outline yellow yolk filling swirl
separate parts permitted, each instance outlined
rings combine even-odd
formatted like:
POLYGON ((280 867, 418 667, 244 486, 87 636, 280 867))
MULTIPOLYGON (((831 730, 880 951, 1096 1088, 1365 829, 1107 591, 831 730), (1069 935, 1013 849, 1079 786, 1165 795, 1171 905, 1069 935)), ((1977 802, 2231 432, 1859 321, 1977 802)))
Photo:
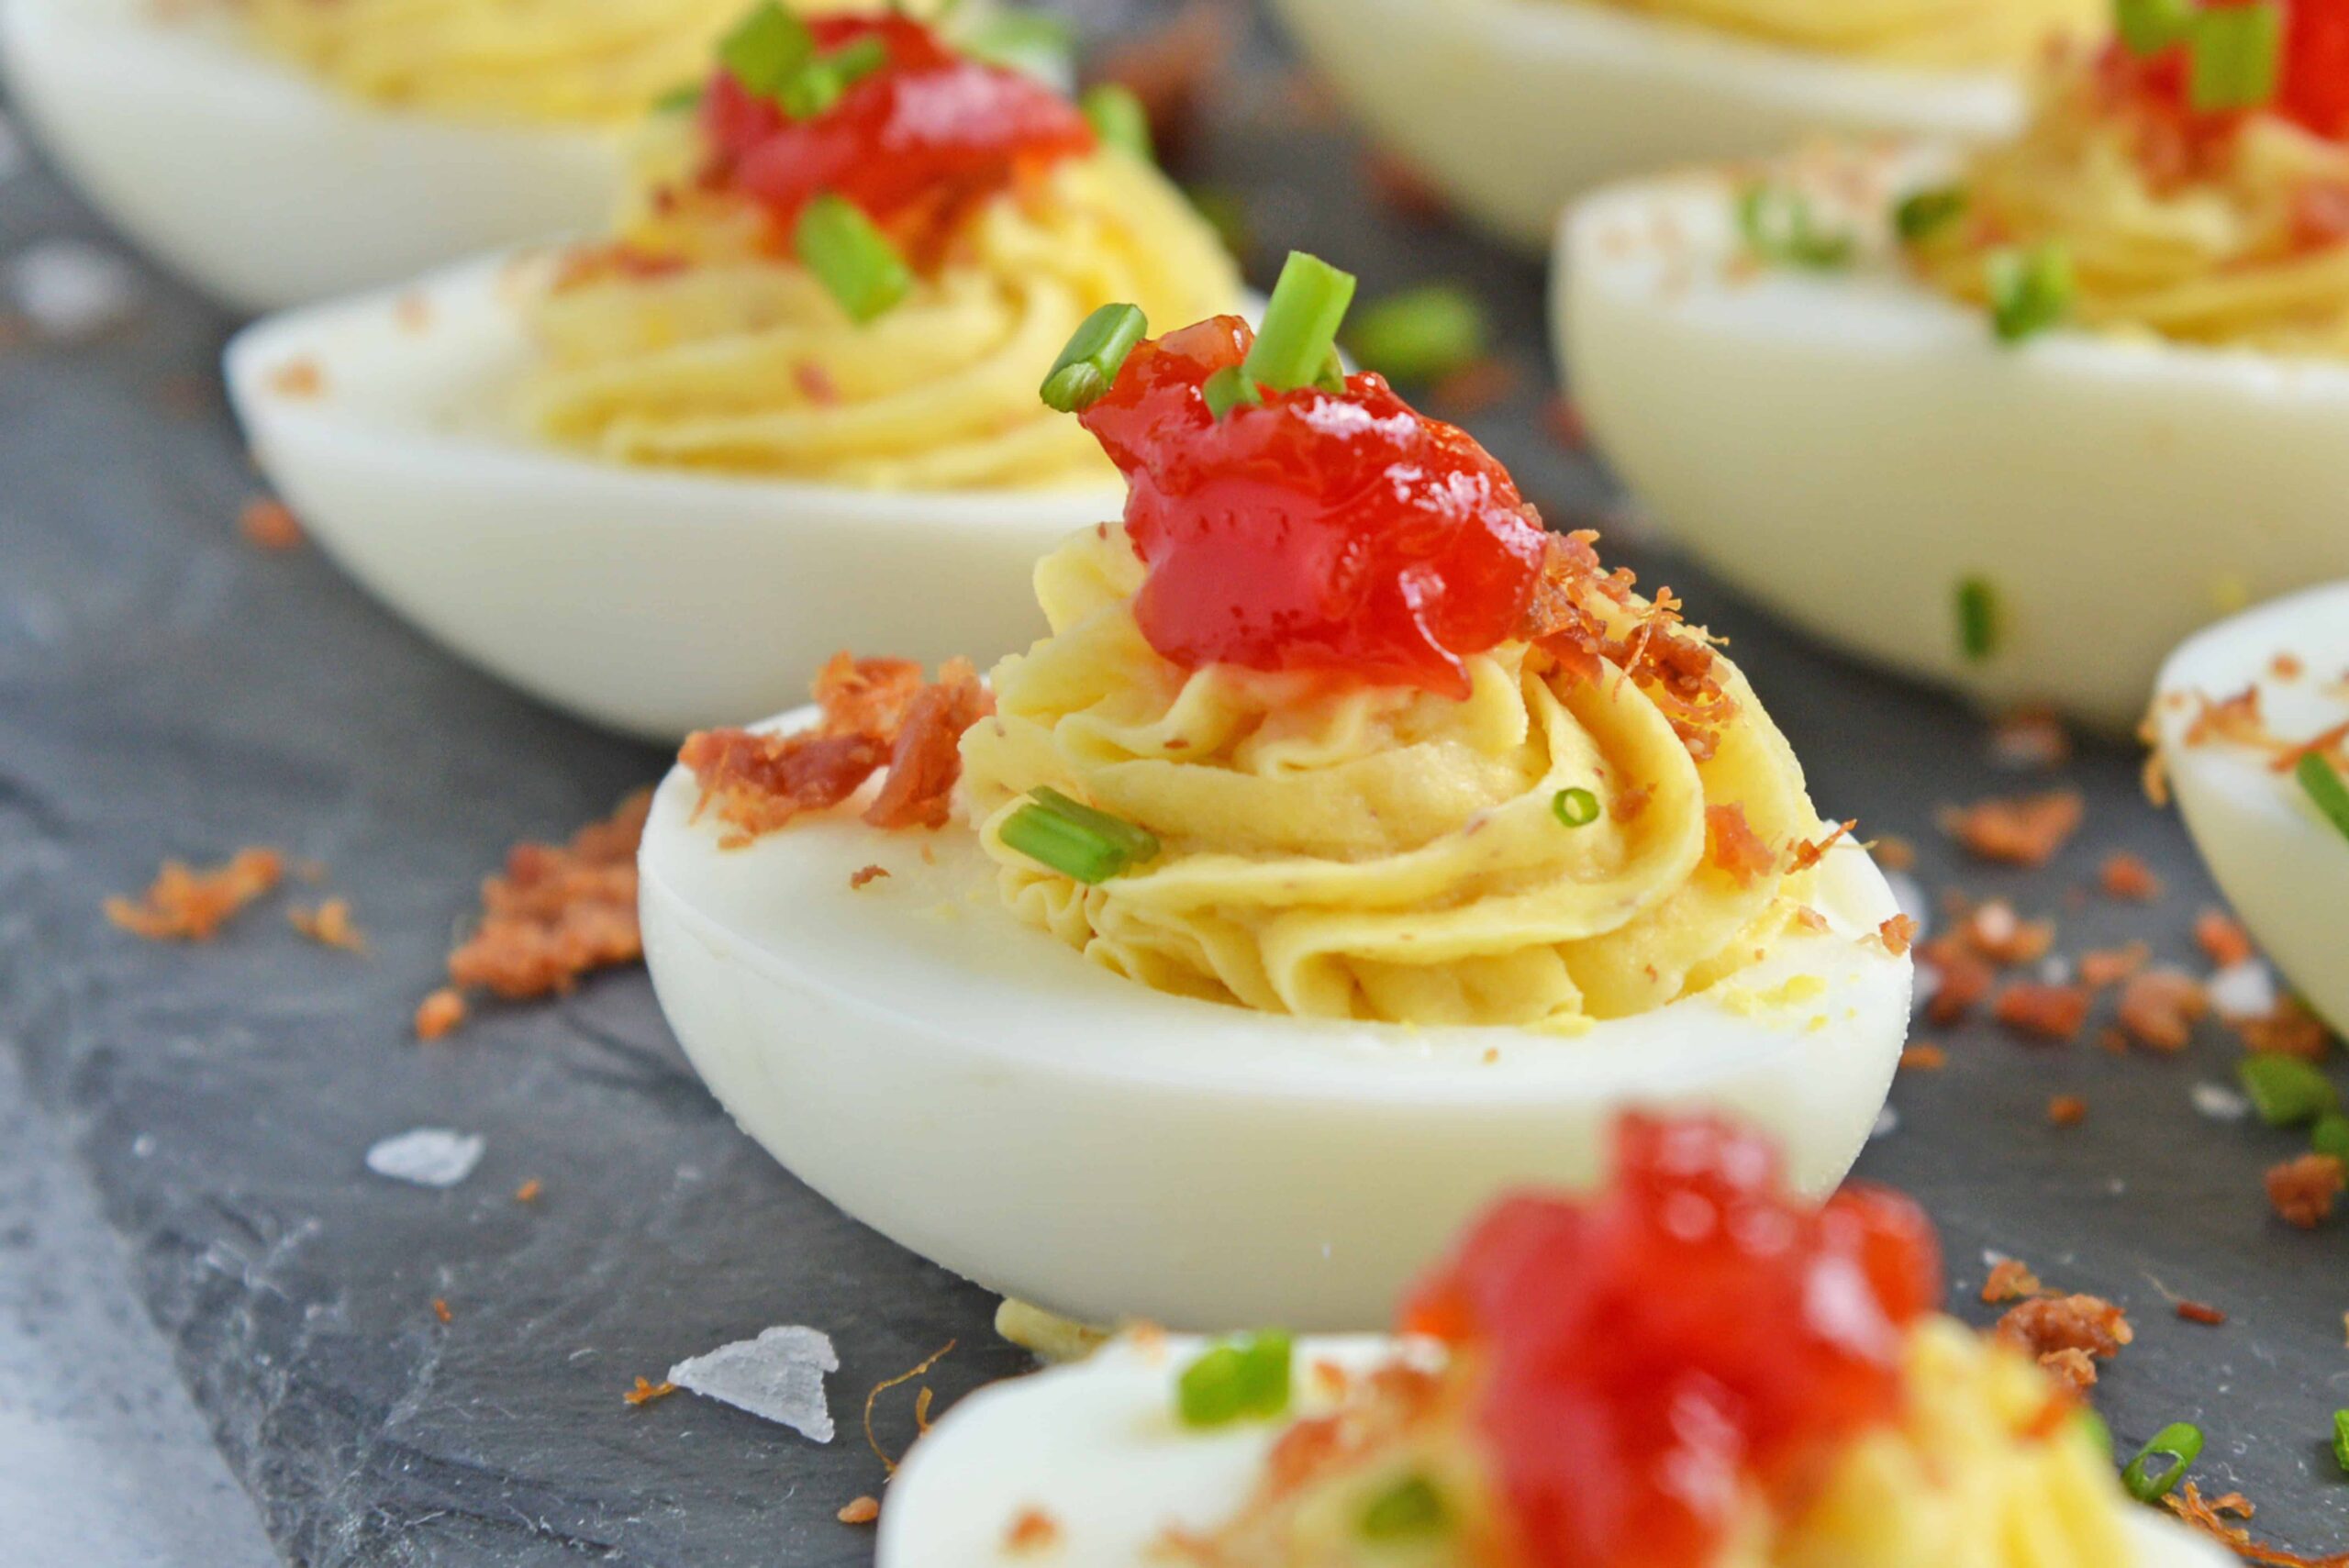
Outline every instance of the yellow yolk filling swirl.
POLYGON ((1787 48, 1896 65, 1946 69, 2023 66, 2051 40, 2100 37, 2110 14, 2107 0, 1598 0, 1610 7, 1684 22, 1787 48))
POLYGON ((2310 194, 2349 190, 2349 150, 2268 115, 2248 117, 2212 165, 2182 176, 2160 176, 2141 154, 2138 127, 2109 106, 2088 69, 2068 71, 2047 84, 2032 121, 2017 141, 1975 153, 1959 178, 1968 202, 1965 217, 1910 249, 1912 261, 1933 285, 1968 305, 1987 304, 1988 258, 2000 248, 2053 245, 2068 256, 2074 280, 2071 317, 2083 326, 2183 341, 2312 357, 2349 354, 2349 245, 2301 243, 2299 217, 2310 194))
POLYGON ((623 462, 713 470, 880 489, 1034 488, 1115 483, 1116 472, 1081 427, 1040 402, 1037 386, 1076 327, 1102 304, 1136 302, 1153 321, 1188 321, 1235 308, 1242 284, 1216 234, 1153 165, 1113 146, 1059 161, 1035 180, 986 202, 963 226, 903 302, 867 325, 852 321, 747 198, 693 187, 691 128, 669 116, 641 197, 621 228, 616 266, 588 255, 528 306, 544 361, 522 389, 524 419, 544 439, 623 462))
POLYGON ((1214 665, 1186 672, 1151 649, 1131 609, 1144 569, 1118 528, 1082 533, 1040 564, 1036 586, 1052 634, 993 672, 996 713, 963 735, 967 797, 1011 908, 1108 968, 1161 990, 1297 1016, 1423 1024, 1501 1024, 1574 1031, 1594 1019, 1640 1013, 1705 987, 1754 962, 1808 895, 1815 872, 1788 873, 1788 850, 1820 832, 1793 751, 1726 660, 1714 662, 1734 707, 1708 762, 1695 762, 1661 708, 1610 664, 1596 681, 1571 677, 1523 642, 1468 658, 1472 694, 1459 701, 1417 690, 1214 665), (999 830, 1029 790, 1046 784, 1156 833, 1163 851, 1148 864, 1088 888, 1004 846, 999 830), (1732 806, 1777 859, 1769 869, 1732 872, 1709 856, 1708 808, 1732 806), (1553 805, 1564 789, 1589 789, 1600 805, 1595 821, 1568 827, 1553 805))

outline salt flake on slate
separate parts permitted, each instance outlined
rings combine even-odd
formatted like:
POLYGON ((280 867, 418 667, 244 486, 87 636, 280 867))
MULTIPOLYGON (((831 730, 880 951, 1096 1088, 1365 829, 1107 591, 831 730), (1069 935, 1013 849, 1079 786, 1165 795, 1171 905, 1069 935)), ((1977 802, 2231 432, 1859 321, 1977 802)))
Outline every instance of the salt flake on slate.
POLYGON ((480 1135, 462 1134, 447 1129, 419 1128, 379 1141, 368 1150, 364 1158, 368 1170, 387 1178, 435 1188, 451 1188, 470 1176, 482 1157, 486 1144, 480 1135))
POLYGON ((78 239, 50 239, 28 244, 10 260, 6 276, 9 303, 40 337, 60 341, 88 338, 120 323, 135 310, 140 292, 139 274, 128 261, 113 252, 78 239))
POLYGON ((825 1373, 838 1370, 840 1362, 828 1334, 801 1325, 768 1328, 752 1340, 731 1341, 702 1355, 682 1361, 667 1370, 667 1381, 691 1392, 718 1401, 789 1428, 818 1442, 830 1442, 835 1431, 822 1384, 825 1373))
POLYGON ((2190 1094, 2193 1106, 2199 1114, 2211 1119, 2226 1122, 2239 1121, 2247 1115, 2251 1107, 2246 1096, 2222 1084, 2211 1082, 2199 1082, 2193 1085, 2190 1094))
POLYGON ((1880 1110, 1869 1133, 1871 1140, 1888 1137, 1898 1130, 1900 1121, 1898 1114, 1893 1106, 1887 1105, 1880 1110))
POLYGON ((2280 1002, 2272 972, 2264 962, 2253 957, 2217 971, 2207 984, 2207 994, 2213 1008, 2223 1018, 2266 1018, 2275 1013, 2280 1002))

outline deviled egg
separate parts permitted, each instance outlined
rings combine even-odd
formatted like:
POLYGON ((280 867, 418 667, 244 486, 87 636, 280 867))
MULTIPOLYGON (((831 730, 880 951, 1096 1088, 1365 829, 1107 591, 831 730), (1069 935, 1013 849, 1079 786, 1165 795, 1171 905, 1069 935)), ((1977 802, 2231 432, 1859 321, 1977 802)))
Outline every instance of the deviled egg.
POLYGON ((1851 652, 1993 702, 2048 701, 2115 730, 2135 719, 2161 658, 2196 627, 2256 600, 2349 573, 2349 99, 2331 62, 2347 23, 2337 6, 2305 4, 2278 32, 2273 5, 2186 10, 2181 36, 2135 36, 2054 67, 2031 127, 2016 140, 1974 152, 1820 145, 1772 165, 1723 168, 1625 184, 1580 203, 1561 227, 1553 302, 1564 364, 1594 439, 1632 492, 1689 551, 1782 616, 1851 652))
POLYGON ((2344 932, 2349 932, 2349 584, 2337 584, 2280 599, 2208 628, 2181 646, 2162 669, 2150 720, 2159 760, 2199 850, 2228 898, 2297 992, 2337 1031, 2349 1035, 2349 964, 2344 964, 2344 932))
POLYGON ((1180 318, 1237 306, 1242 285, 1214 235, 1098 100, 1094 117, 1030 76, 965 56, 910 17, 797 19, 767 4, 729 34, 699 104, 659 114, 642 139, 636 194, 610 239, 473 262, 406 286, 271 317, 240 334, 227 355, 231 393, 262 465, 312 533, 360 582, 456 650, 541 697, 606 724, 672 740, 696 725, 741 720, 782 706, 843 640, 869 636, 922 659, 1005 652, 1038 629, 1024 590, 1031 562, 1055 539, 1115 505, 1116 471, 1036 394, 1063 339, 1101 304, 1128 298, 1180 318))
POLYGON ((979 1568, 1041 1558, 1109 1568, 1183 1562, 1202 1568, 2219 1568, 2229 1556, 2128 1498, 2096 1428, 2069 1395, 2016 1350, 1930 1310, 1942 1289, 1931 1226, 1907 1200, 1882 1191, 1849 1191, 1815 1208, 1782 1186, 1766 1142, 1715 1122, 1632 1119, 1620 1129, 1615 1186, 1593 1198, 1524 1193, 1492 1207, 1403 1305, 1397 1338, 1302 1339, 1265 1332, 1216 1343, 1138 1330, 1081 1362, 972 1395, 916 1445, 892 1484, 880 1519, 879 1568, 979 1568))
POLYGON ((697 734, 657 795, 640 857, 645 950, 664 1010, 695 1066, 744 1128, 804 1180, 884 1234, 988 1286, 1083 1321, 1364 1328, 1464 1218, 1509 1184, 1596 1180, 1606 1126, 1624 1105, 1714 1104, 1777 1133, 1806 1191, 1834 1184, 1878 1115, 1907 1026, 1909 929, 1866 852, 1815 814, 1793 753, 1742 677, 1664 590, 1644 598, 1580 536, 1547 536, 1500 466, 1465 434, 1411 410, 1376 375, 1341 375, 1330 350, 1353 281, 1308 257, 1292 257, 1258 334, 1223 316, 1141 341, 1138 312, 1080 333, 1051 383, 1129 479, 1125 517, 1075 533, 1035 570, 1050 634, 979 681, 964 664, 929 683, 906 661, 838 661, 819 684, 819 706, 753 729, 697 734))
POLYGON ((2010 133, 2023 119, 2022 72, 2050 41, 2086 37, 2099 28, 2100 0, 1276 0, 1275 7, 1307 53, 1377 138, 1434 181, 1468 217, 1528 250, 1546 245, 1559 211, 1573 195, 1604 180, 1676 164, 1772 153, 1808 131, 1986 139, 2010 133))

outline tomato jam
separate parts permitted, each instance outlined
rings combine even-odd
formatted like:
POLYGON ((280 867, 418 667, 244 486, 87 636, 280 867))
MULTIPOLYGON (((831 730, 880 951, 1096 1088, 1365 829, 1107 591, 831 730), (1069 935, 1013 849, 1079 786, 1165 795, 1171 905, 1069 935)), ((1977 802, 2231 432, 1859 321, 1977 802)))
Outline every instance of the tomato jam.
POLYGON ((1928 1221, 1908 1199, 1877 1190, 1850 1189, 1816 1209, 1786 1190, 1779 1158, 1766 1139, 1710 1118, 1661 1120, 1629 1115, 1618 1127, 1616 1185, 1586 1200, 1517 1195, 1493 1208, 1405 1307, 1401 1328, 1464 1346, 1485 1379, 1475 1412, 1527 1568, 1692 1568, 1711 1561, 1738 1509, 1754 1492, 1781 1508, 1798 1502, 1843 1444, 1898 1412, 1903 1329, 1940 1298, 1938 1248, 1928 1221))
POLYGON ((1128 357, 1109 391, 1080 417, 1128 480, 1127 531, 1149 571, 1135 608, 1141 629, 1155 651, 1185 669, 1221 662, 1259 670, 1330 672, 1464 698, 1470 689, 1464 659, 1504 641, 1520 627, 1543 556, 1544 531, 1500 464, 1463 430, 1416 413, 1375 373, 1346 377, 1343 391, 1264 391, 1262 401, 1214 417, 1202 392, 1209 376, 1245 359, 1253 338, 1240 318, 1221 316, 1140 344, 1128 357))
MULTIPOLYGON (((2349 0, 2284 0, 2285 25, 2276 95, 2265 108, 2322 138, 2349 141, 2349 0)), ((2117 40, 2110 45, 2102 64, 2106 78, 2154 116, 2181 132, 2221 133, 2242 120, 2243 110, 2198 115, 2190 107, 2188 45, 2180 41, 2149 56, 2138 57, 2117 40)), ((2213 9, 2263 0, 2203 0, 2213 9)))

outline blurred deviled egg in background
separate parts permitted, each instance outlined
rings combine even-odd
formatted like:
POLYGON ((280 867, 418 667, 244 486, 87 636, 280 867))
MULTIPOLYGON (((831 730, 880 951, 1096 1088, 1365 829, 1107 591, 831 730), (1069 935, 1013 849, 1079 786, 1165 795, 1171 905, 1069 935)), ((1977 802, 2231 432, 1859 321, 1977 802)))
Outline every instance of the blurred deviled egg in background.
POLYGON ((2103 27, 2102 0, 1275 0, 1275 7, 1310 60, 1376 139, 1441 188, 1466 217, 1527 250, 1546 245, 1558 212, 1576 193, 1609 178, 1685 163, 1774 153, 1809 131, 1983 139, 2010 133, 2023 119, 2022 74, 2051 42, 2092 37, 2103 27))
POLYGON ((729 31, 696 101, 663 110, 643 136, 632 197, 610 238, 476 261, 374 295, 293 311, 249 328, 228 351, 229 389, 262 465, 320 543, 372 591, 455 650, 545 699, 601 722, 659 738, 774 711, 844 644, 881 642, 930 662, 958 652, 990 659, 1040 632, 1027 581, 1036 557, 1067 531, 1115 511, 1117 471, 1037 391, 1070 334, 1111 300, 1175 321, 1240 306, 1242 285, 1213 231, 1156 169, 1132 98, 1097 88, 1081 107, 1032 76, 965 55, 910 17, 799 19, 770 4, 729 31))
POLYGON ((1564 365, 1595 441, 1639 501, 1693 554, 1788 620, 1863 657, 1994 702, 2048 701, 2110 730, 2134 722, 2161 659, 2196 627, 2262 598, 2349 574, 2349 83, 2335 64, 2349 43, 2349 6, 2332 0, 2181 8, 2158 28, 2141 6, 2126 37, 2052 66, 2030 127, 2016 139, 1972 152, 1817 144, 1769 166, 1729 167, 1627 183, 1581 202, 1561 227, 1553 302, 1564 365))

